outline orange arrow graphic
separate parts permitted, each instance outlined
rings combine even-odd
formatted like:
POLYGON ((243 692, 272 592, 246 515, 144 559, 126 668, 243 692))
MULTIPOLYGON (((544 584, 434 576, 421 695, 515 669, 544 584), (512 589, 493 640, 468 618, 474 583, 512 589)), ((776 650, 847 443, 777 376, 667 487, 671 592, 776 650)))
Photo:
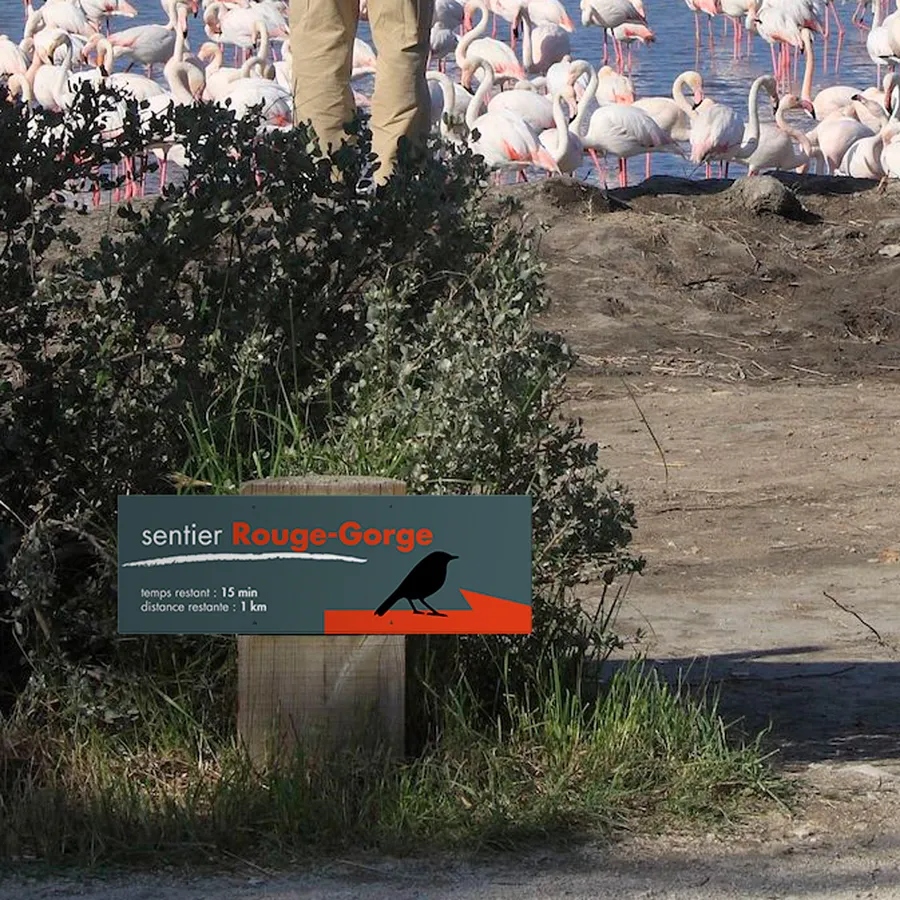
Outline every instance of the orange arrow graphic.
POLYGON ((325 610, 323 631, 327 634, 526 634, 532 632, 532 609, 530 605, 507 600, 471 591, 459 589, 471 609, 445 610, 446 616, 413 613, 411 609, 391 610, 383 616, 375 616, 372 610, 325 610))

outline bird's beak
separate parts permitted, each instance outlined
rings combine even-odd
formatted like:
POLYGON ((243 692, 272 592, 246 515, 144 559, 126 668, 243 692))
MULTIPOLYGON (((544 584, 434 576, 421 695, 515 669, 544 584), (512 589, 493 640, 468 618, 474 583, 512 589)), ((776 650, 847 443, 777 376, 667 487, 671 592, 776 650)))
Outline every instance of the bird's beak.
POLYGON ((814 107, 812 103, 808 100, 801 100, 800 106, 806 111, 813 120, 816 120, 816 116, 814 107))
POLYGON ((451 555, 448 557, 452 560, 453 559, 458 559, 459 557, 455 555, 451 555))

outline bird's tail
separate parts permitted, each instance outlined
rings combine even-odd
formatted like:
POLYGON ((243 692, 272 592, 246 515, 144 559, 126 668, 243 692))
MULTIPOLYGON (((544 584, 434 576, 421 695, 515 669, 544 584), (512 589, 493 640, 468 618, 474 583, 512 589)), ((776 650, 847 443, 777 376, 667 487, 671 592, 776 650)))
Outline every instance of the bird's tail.
POLYGON ((375 616, 383 616, 398 600, 402 598, 399 588, 383 601, 383 602, 375 611, 375 616))

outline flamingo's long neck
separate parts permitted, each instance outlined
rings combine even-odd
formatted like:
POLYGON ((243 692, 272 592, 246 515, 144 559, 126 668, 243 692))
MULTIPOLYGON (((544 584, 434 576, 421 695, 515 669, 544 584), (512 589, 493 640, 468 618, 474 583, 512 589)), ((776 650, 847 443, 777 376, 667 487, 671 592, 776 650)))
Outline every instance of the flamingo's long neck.
POLYGON ((532 24, 527 10, 527 6, 523 5, 520 15, 522 20, 523 34, 522 52, 523 58, 522 64, 526 74, 531 72, 534 66, 532 32, 532 24))
POLYGON ((194 99, 189 86, 189 76, 187 66, 184 62, 174 59, 170 59, 165 68, 164 73, 171 92, 177 103, 182 104, 192 104, 194 99))
POLYGON ((748 98, 749 131, 745 136, 736 154, 737 158, 745 158, 754 152, 758 145, 760 130, 758 107, 758 94, 767 76, 761 76, 754 81, 751 87, 748 98))
POLYGON ((486 5, 478 0, 476 7, 480 15, 477 24, 460 39, 456 48, 456 62, 460 69, 464 68, 467 54, 472 42, 483 35, 487 29, 488 19, 488 11, 486 5))
POLYGON ((253 28, 259 40, 259 42, 257 54, 264 60, 268 58, 270 43, 268 28, 264 22, 258 20, 254 24, 253 28))
POLYGON ((452 81, 445 73, 439 72, 429 73, 430 78, 437 81, 441 90, 443 101, 443 107, 439 123, 440 135, 445 138, 449 137, 449 131, 447 123, 447 117, 452 116, 455 105, 455 90, 452 81))
POLYGON ((590 72, 588 85, 578 103, 576 113, 572 125, 572 129, 576 135, 582 135, 584 122, 591 105, 591 101, 596 102, 596 93, 599 82, 599 77, 594 67, 587 63, 587 70, 582 66, 575 79, 579 78, 583 71, 590 72))
POLYGON ((779 103, 775 116, 775 122, 778 128, 794 141, 798 142, 807 156, 812 156, 812 145, 810 140, 806 134, 798 129, 792 126, 786 121, 785 116, 788 107, 785 102, 788 98, 784 97, 779 103))
POLYGON ((811 93, 815 63, 813 43, 811 30, 804 27, 801 31, 801 38, 806 56, 804 76, 801 88, 801 99, 812 101, 811 93))
POLYGON ((683 112, 689 119, 693 116, 695 112, 684 94, 684 86, 687 81, 687 73, 682 73, 674 80, 672 91, 672 96, 675 103, 679 110, 683 112))
POLYGON ((570 142, 570 136, 568 124, 562 108, 562 102, 560 94, 555 94, 553 98, 553 114, 554 120, 557 130, 557 145, 553 156, 557 164, 562 161, 568 151, 570 142))
POLYGON ((475 62, 481 66, 483 73, 483 78, 475 94, 466 111, 466 123, 470 131, 479 115, 482 105, 487 106, 487 98, 493 86, 495 77, 493 68, 486 60, 480 59, 475 62))

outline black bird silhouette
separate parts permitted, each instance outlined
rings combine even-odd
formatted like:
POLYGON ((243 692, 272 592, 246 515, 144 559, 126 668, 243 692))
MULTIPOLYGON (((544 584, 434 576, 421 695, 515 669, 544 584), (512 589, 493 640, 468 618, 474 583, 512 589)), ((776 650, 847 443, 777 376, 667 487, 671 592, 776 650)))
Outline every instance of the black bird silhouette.
POLYGON ((424 599, 439 591, 445 582, 449 561, 460 558, 439 550, 429 554, 417 563, 398 586, 375 611, 375 615, 382 616, 400 599, 407 599, 414 613, 423 614, 421 610, 417 609, 413 601, 418 600, 430 610, 430 615, 441 616, 447 615, 436 610, 424 599))

